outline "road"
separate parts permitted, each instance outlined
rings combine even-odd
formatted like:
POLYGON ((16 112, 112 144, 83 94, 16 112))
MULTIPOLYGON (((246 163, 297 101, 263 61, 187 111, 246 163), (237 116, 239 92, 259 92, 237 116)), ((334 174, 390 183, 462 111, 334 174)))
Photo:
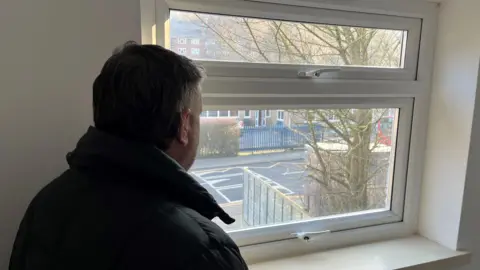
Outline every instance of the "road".
POLYGON ((211 168, 204 170, 194 170, 190 172, 198 182, 212 194, 219 204, 238 202, 243 200, 243 176, 244 168, 247 168, 272 180, 275 188, 286 195, 302 194, 305 174, 305 164, 303 159, 297 159, 293 160, 276 162, 266 162, 249 164, 238 166, 228 166, 215 168, 211 168))

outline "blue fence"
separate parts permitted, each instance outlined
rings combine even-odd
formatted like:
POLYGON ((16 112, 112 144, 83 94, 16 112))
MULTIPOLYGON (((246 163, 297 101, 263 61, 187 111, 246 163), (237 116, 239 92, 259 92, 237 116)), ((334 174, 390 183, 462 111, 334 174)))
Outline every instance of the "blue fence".
MULTIPOLYGON (((240 144, 239 151, 260 151, 267 150, 290 149, 303 147, 307 142, 313 138, 313 133, 308 125, 301 125, 303 126, 285 127, 274 126, 270 127, 245 127, 241 130, 240 137, 240 144)), ((324 129, 321 125, 316 125, 314 128, 315 132, 315 136, 318 141, 323 141, 324 129)))

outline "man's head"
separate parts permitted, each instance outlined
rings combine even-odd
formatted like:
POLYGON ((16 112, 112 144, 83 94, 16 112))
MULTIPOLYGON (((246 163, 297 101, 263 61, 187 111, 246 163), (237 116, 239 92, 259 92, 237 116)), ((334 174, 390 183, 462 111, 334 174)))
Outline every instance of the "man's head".
POLYGON ((200 90, 200 85, 204 76, 204 71, 192 61, 159 46, 153 45, 140 45, 130 42, 115 51, 107 61, 93 85, 93 95, 94 117, 95 126, 100 130, 125 139, 154 145, 168 154, 187 170, 192 166, 196 155, 199 139, 200 114, 202 110, 202 100, 200 90))

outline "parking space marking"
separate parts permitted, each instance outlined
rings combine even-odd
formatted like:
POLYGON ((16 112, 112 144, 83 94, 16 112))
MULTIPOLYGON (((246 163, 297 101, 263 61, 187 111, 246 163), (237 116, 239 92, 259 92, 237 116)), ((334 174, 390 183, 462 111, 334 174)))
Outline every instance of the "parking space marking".
POLYGON ((224 174, 220 175, 210 176, 204 177, 202 176, 203 179, 207 181, 209 180, 220 179, 233 177, 238 176, 243 176, 243 171, 242 173, 228 174, 224 174))
POLYGON ((210 187, 214 190, 228 202, 226 203, 231 203, 231 200, 216 188, 209 182, 206 181, 202 179, 202 177, 198 175, 194 172, 191 173, 196 176, 206 182, 206 185, 210 186, 210 187))
POLYGON ((209 181, 205 181, 212 185, 216 185, 216 184, 228 181, 230 181, 230 178, 224 178, 226 179, 221 179, 209 181))
POLYGON ((229 204, 231 201, 231 200, 221 192, 217 190, 216 190, 219 195, 220 193, 220 197, 221 195, 229 204))
POLYGON ((224 173, 233 169, 244 168, 242 167, 228 167, 226 168, 215 169, 205 170, 199 170, 195 172, 202 175, 204 174, 217 173, 224 173))
POLYGON ((283 176, 297 174, 302 174, 306 171, 295 171, 293 172, 288 172, 282 173, 283 176))
POLYGON ((267 183, 273 188, 288 196, 303 192, 295 187, 292 191, 292 185, 289 184, 293 178, 300 178, 302 174, 306 173, 304 162, 299 164, 297 160, 293 162, 266 162, 262 164, 250 164, 254 166, 223 167, 200 171, 195 171, 191 173, 198 179, 202 186, 211 188, 218 200, 224 199, 227 203, 240 202, 239 198, 243 198, 243 194, 242 190, 244 186, 243 181, 244 169, 248 169, 257 174, 267 183), (273 181, 272 179, 276 179, 278 181, 273 181))
POLYGON ((238 188, 243 188, 243 184, 239 184, 235 185, 232 185, 220 187, 217 188, 217 192, 219 190, 226 190, 238 188))

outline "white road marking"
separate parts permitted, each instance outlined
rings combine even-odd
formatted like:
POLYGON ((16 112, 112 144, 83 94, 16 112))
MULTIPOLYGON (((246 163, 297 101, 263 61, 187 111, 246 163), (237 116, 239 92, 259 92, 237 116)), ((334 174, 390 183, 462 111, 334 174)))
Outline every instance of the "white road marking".
MULTIPOLYGON (((278 162, 266 167, 231 167, 216 169, 201 171, 192 172, 192 174, 196 176, 205 183, 200 184, 203 186, 209 185, 217 193, 229 203, 233 202, 220 191, 225 190, 243 188, 243 184, 229 185, 231 186, 215 187, 214 185, 222 182, 231 180, 231 177, 243 176, 243 171, 239 173, 226 174, 210 176, 203 176, 206 175, 216 173, 225 173, 234 169, 242 169, 242 170, 246 168, 251 169, 271 169, 279 165, 283 164, 300 165, 304 165, 297 167, 302 167, 305 165, 302 163, 298 163, 278 162)), ((261 174, 259 174, 266 183, 270 184, 274 188, 286 195, 291 195, 296 193, 293 191, 261 174)), ((306 171, 296 171, 290 172, 290 168, 287 167, 287 171, 281 175, 285 176, 288 175, 301 174, 306 171)), ((234 202, 243 201, 241 200, 237 201, 234 202)))
POLYGON ((229 174, 225 174, 213 176, 206 177, 202 177, 202 179, 206 181, 218 179, 229 178, 237 176, 243 176, 243 172, 241 173, 229 174))
POLYGON ((206 181, 210 184, 215 185, 222 182, 228 181, 232 180, 230 178, 227 178, 223 179, 219 179, 210 181, 206 181))
POLYGON ((306 171, 296 171, 294 172, 288 172, 282 173, 283 176, 295 174, 302 174, 306 171))
MULTIPOLYGON (((236 167, 231 167, 216 169, 207 170, 201 171, 201 170, 193 172, 194 173, 197 175, 201 176, 201 175, 213 173, 224 173, 231 170, 236 169, 243 169, 247 167, 243 166, 234 166, 236 167)), ((262 169, 270 169, 278 165, 283 164, 298 164, 296 163, 282 162, 278 162, 269 166, 263 167, 248 167, 247 168, 262 169)))
POLYGON ((278 162, 271 165, 272 166, 262 167, 248 167, 246 168, 253 169, 270 169, 282 163, 283 162, 278 162))
MULTIPOLYGON (((221 192, 216 189, 218 188, 216 188, 209 182, 205 183, 212 188, 214 190, 228 202, 226 203, 231 203, 231 200, 227 197, 221 192)), ((202 178, 202 177, 195 173, 191 173, 200 178, 202 178)))
POLYGON ((231 203, 231 200, 227 197, 221 192, 217 190, 215 191, 222 196, 228 203, 231 203))
POLYGON ((242 200, 237 200, 235 201, 230 202, 232 203, 239 203, 244 201, 242 200))
POLYGON ((243 188, 243 184, 236 184, 238 185, 233 185, 221 187, 217 188, 217 190, 226 190, 239 188, 243 188))
POLYGON ((233 169, 241 169, 244 167, 226 167, 228 168, 220 169, 204 170, 205 171, 198 170, 200 171, 194 171, 194 173, 201 175, 213 173, 224 173, 233 169))

